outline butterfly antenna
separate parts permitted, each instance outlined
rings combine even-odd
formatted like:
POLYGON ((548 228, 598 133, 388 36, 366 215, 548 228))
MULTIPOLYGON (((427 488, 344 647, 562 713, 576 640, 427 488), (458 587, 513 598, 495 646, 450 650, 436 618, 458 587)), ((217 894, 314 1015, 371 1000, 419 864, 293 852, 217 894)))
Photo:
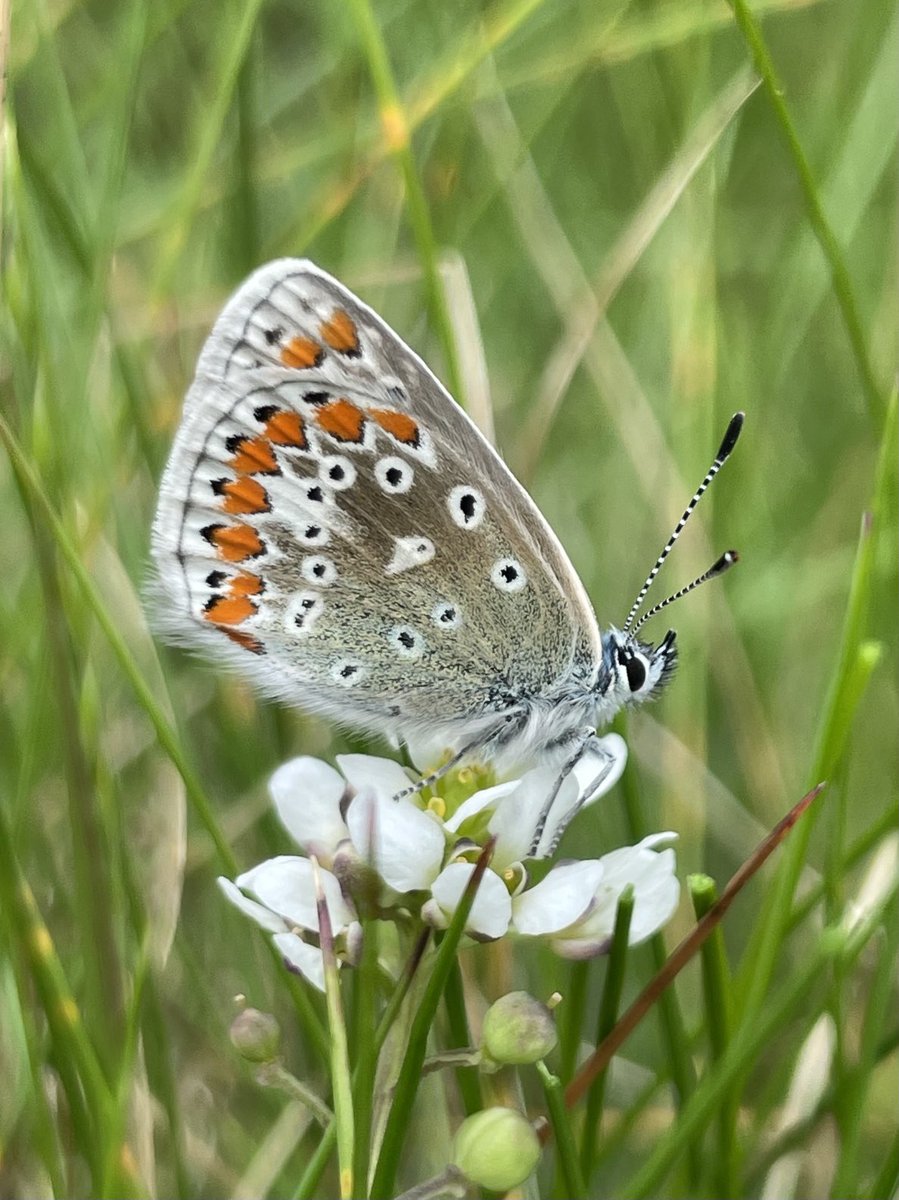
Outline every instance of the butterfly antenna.
MULTIPOLYGON (((738 412, 731 418, 718 452, 706 475, 694 494, 647 577, 628 615, 623 631, 627 635, 642 603, 654 580, 701 498, 735 447, 744 422, 744 412, 738 412)), ((684 594, 700 583, 727 568, 719 566, 728 555, 725 555, 702 577, 684 589, 677 596, 684 594)), ((663 605, 657 607, 654 611, 672 601, 676 597, 670 597, 663 605)))
POLYGON ((644 623, 672 603, 680 599, 705 582, 722 574, 739 561, 739 554, 734 550, 729 550, 722 555, 709 569, 690 583, 654 606, 643 615, 634 627, 632 632, 635 636, 644 623))

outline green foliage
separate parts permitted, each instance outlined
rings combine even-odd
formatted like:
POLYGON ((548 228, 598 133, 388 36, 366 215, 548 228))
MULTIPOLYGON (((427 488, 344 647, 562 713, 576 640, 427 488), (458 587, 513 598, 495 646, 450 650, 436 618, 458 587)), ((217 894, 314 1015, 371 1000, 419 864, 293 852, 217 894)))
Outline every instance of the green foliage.
MULTIPOLYGON (((771 825, 823 774, 830 784, 815 811, 730 910, 711 962, 693 964, 628 1043, 591 1104, 602 1134, 572 1113, 567 1168, 589 1167, 591 1194, 649 1196, 761 1195, 886 1197, 896 1187, 896 727, 896 406, 887 402, 896 353, 896 15, 892 6, 757 0, 750 15, 707 0, 676 3, 378 0, 377 4, 19 1, 13 5, 3 149, 0 536, 0 1062, 0 1193, 9 1196, 337 1195, 334 1145, 296 1099, 260 1086, 228 1042, 236 993, 279 1021, 284 1062, 329 1104, 325 1005, 285 974, 264 939, 221 899, 213 877, 290 848, 268 807, 264 779, 289 754, 363 747, 317 721, 258 702, 240 681, 152 639, 143 604, 155 490, 202 340, 227 293, 254 266, 277 254, 307 254, 360 293, 446 378, 495 438, 566 544, 603 622, 620 621, 736 408, 748 412, 742 442, 664 572, 672 591, 733 544, 742 566, 677 607, 680 673, 659 706, 632 718, 629 780, 567 832, 568 850, 594 856, 657 828, 679 831, 679 872, 702 871, 722 886, 771 825)), ((471 948, 461 955, 469 994, 577 995, 578 1028, 568 1025, 543 1077, 567 1083, 578 1039, 595 1039, 607 959, 571 969, 555 959, 471 948)), ((440 1169, 465 1108, 451 1081, 449 1125, 430 1079, 411 1103, 409 1069, 401 1082, 409 1123, 399 1177, 410 1183, 440 1169)), ((357 1092, 375 1076, 351 1017, 376 1011, 368 972, 350 1013, 357 1128, 373 1121, 357 1092)), ((662 960, 661 942, 627 955, 624 1008, 662 960)), ((521 1077, 533 1114, 548 1103, 536 1072, 521 1077)), ((693 921, 686 894, 669 946, 693 921)))

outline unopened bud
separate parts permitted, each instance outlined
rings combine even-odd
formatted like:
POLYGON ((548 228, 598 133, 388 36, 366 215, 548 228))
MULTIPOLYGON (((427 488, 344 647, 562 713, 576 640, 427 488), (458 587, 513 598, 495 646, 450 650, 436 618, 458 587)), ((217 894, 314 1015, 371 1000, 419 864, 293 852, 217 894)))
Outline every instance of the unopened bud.
POLYGON ((232 1022, 229 1033, 232 1044, 241 1056, 251 1062, 263 1063, 272 1061, 277 1057, 280 1043, 280 1029, 275 1016, 250 1007, 240 1012, 232 1022))
POLYGON ((482 1045, 487 1054, 496 1062, 507 1064, 520 1064, 533 1063, 544 1058, 557 1045, 557 1035, 550 1009, 524 991, 510 992, 498 1000, 488 1009, 483 1022, 482 1045))
POLYGON ((540 1158, 540 1144, 532 1126, 524 1116, 515 1110, 503 1107, 492 1107, 471 1116, 462 1123, 454 1139, 452 1162, 470 1182, 492 1191, 504 1192, 519 1185, 533 1172, 540 1158))

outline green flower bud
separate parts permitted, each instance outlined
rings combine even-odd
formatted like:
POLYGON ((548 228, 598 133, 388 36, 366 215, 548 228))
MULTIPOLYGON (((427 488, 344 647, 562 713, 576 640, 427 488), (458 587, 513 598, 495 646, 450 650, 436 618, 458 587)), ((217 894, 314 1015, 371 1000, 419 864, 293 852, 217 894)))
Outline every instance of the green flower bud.
POLYGON ((278 1054, 280 1041, 280 1029, 277 1021, 272 1015, 250 1007, 240 1012, 232 1022, 229 1033, 232 1044, 241 1056, 251 1062, 263 1063, 273 1061, 278 1054))
POLYGON ((492 1005, 485 1015, 482 1034, 482 1045, 487 1054, 496 1062, 507 1064, 533 1063, 545 1057, 557 1045, 557 1035, 550 1009, 525 992, 519 991, 504 995, 492 1005))
POLYGON ((492 1191, 505 1192, 523 1182, 533 1172, 540 1158, 540 1144, 535 1132, 526 1118, 516 1110, 502 1107, 492 1107, 471 1116, 462 1123, 455 1136, 451 1161, 470 1182, 492 1191))

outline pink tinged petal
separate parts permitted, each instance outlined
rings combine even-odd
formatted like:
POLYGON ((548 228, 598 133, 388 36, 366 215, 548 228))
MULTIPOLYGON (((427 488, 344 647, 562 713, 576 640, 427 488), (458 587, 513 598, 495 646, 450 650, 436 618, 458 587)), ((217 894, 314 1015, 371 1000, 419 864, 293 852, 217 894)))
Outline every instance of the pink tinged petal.
POLYGON ((396 761, 379 757, 359 754, 337 755, 338 765, 349 783, 355 791, 360 792, 365 789, 372 789, 384 798, 392 799, 396 794, 409 788, 412 781, 402 766, 396 761))
POLYGON ((591 804, 612 789, 621 777, 626 766, 628 755, 627 745, 622 737, 611 732, 598 740, 605 752, 613 759, 609 772, 595 792, 591 786, 603 768, 602 756, 591 750, 579 761, 574 770, 580 792, 590 789, 584 801, 585 806, 591 804))
MULTIPOLYGON (((466 932, 492 939, 502 937, 509 927, 511 916, 511 899, 501 878, 492 869, 487 869, 482 878, 471 909, 466 926, 466 932)), ((432 900, 425 905, 422 915, 440 928, 446 928, 453 916, 475 868, 474 864, 461 862, 449 864, 435 880, 431 888, 432 900)))
POLYGON ((308 854, 316 856, 324 865, 328 865, 338 844, 347 837, 347 829, 340 811, 340 804, 346 789, 345 779, 326 762, 307 756, 302 756, 285 763, 275 771, 269 782, 269 790, 281 822, 297 842, 308 854))
POLYGON ((274 936, 273 940, 279 951, 290 966, 298 971, 311 983, 322 992, 325 990, 323 957, 321 950, 304 942, 295 933, 281 933, 274 936))
MULTIPOLYGON (((237 879, 238 886, 250 892, 267 907, 280 914, 290 923, 307 930, 318 931, 315 885, 312 866, 308 860, 294 856, 281 856, 258 865, 237 879)), ((346 927, 354 915, 344 899, 337 878, 324 868, 320 868, 321 883, 335 932, 346 927)))
POLYGON ((518 788, 520 780, 509 781, 478 791, 462 803, 452 816, 444 824, 446 829, 453 833, 458 832, 463 822, 487 809, 495 809, 502 800, 518 788))
POLYGON ((228 900, 264 929, 270 932, 277 933, 285 932, 288 928, 283 919, 262 905, 244 895, 232 881, 224 877, 218 877, 217 881, 220 888, 228 900))
POLYGON ((435 817, 405 800, 395 801, 367 788, 354 798, 348 809, 347 820, 352 841, 358 853, 381 877, 391 888, 400 893, 428 889, 440 870, 446 851, 446 843, 442 827, 435 817))
POLYGON ((589 911, 603 878, 603 863, 597 859, 559 865, 552 869, 543 881, 516 897, 513 902, 513 925, 518 933, 528 936, 544 936, 557 933, 575 924, 589 911))

